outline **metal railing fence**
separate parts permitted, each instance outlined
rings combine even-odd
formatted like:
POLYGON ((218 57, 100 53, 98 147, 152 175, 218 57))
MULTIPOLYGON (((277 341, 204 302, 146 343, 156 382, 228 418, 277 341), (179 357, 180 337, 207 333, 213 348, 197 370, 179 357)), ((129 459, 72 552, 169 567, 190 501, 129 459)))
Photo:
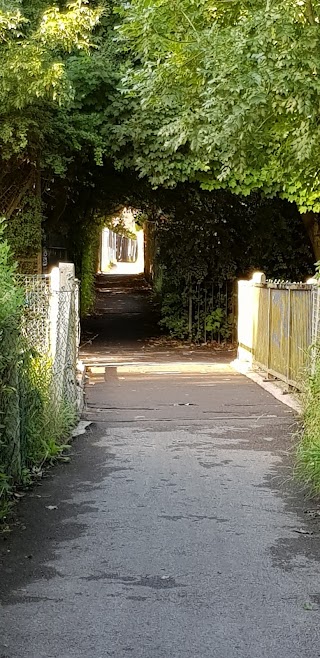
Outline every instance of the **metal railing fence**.
POLYGON ((180 302, 181 306, 185 305, 188 318, 188 336, 190 341, 201 342, 205 343, 215 341, 219 343, 234 340, 234 334, 235 301, 234 296, 234 282, 226 280, 222 282, 218 283, 214 280, 206 279, 200 283, 189 283, 186 287, 186 294, 181 296, 180 302))

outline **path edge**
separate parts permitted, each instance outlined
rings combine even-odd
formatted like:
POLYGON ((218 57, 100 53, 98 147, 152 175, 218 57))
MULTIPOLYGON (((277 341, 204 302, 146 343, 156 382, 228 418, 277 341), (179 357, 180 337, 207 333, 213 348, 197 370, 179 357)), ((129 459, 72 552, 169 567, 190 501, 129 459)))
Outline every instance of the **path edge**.
POLYGON ((251 369, 250 364, 239 361, 239 359, 235 359, 230 365, 235 370, 239 373, 245 376, 261 387, 279 401, 293 410, 300 415, 302 412, 302 404, 295 398, 293 394, 289 393, 284 394, 278 386, 272 382, 265 381, 264 377, 257 372, 251 369))

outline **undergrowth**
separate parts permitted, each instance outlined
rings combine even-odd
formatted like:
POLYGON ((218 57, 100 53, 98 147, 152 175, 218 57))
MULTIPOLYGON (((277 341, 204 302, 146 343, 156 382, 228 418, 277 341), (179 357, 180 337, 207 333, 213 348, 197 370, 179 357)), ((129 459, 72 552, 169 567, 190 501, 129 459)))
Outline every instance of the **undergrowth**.
POLYGON ((303 402, 303 413, 302 424, 297 451, 296 472, 299 479, 306 483, 312 495, 316 496, 320 494, 320 346, 318 346, 316 351, 315 366, 314 372, 308 377, 303 402))
MULTIPOLYGON (((40 356, 29 357, 20 364, 19 381, 19 407, 20 449, 18 457, 19 471, 15 468, 11 470, 8 460, 4 459, 0 462, 0 528, 5 525, 11 514, 16 490, 30 486, 36 480, 42 477, 44 470, 49 466, 60 460, 66 461, 69 459, 63 455, 68 448, 67 444, 77 420, 77 412, 73 405, 63 400, 58 406, 52 395, 51 368, 49 364, 41 361, 40 356)), ((11 447, 2 445, 2 456, 5 452, 12 454, 11 447)))
POLYGON ((16 270, 12 260, 11 251, 7 242, 4 238, 4 224, 0 222, 0 526, 5 524, 10 513, 17 489, 31 484, 35 478, 40 477, 46 464, 61 458, 66 443, 77 420, 77 413, 74 405, 65 401, 57 404, 52 378, 52 364, 46 355, 40 354, 30 347, 27 336, 21 334, 24 295, 16 280, 15 274, 16 270))
POLYGON ((98 260, 99 247, 102 225, 102 219, 98 217, 90 218, 90 224, 84 224, 80 233, 80 260, 78 266, 79 277, 81 281, 80 292, 80 304, 81 316, 84 317, 93 311, 95 299, 95 277, 98 267, 98 260))

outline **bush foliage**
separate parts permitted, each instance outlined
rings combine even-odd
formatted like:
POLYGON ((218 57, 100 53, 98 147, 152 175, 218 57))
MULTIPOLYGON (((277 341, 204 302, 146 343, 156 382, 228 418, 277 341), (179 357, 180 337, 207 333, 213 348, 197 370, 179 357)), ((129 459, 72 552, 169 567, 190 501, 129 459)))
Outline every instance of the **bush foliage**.
POLYGON ((8 243, 4 238, 4 224, 0 228, 0 521, 7 515, 10 504, 10 495, 14 487, 29 482, 32 477, 40 472, 44 463, 60 454, 63 449, 63 444, 75 422, 76 416, 75 410, 64 403, 58 407, 53 403, 52 388, 52 373, 51 364, 47 357, 36 353, 30 346, 26 337, 22 335, 21 324, 23 311, 24 295, 16 280, 15 274, 16 270, 8 243))
POLYGON ((297 450, 297 462, 296 469, 298 477, 306 484, 313 495, 320 495, 320 393, 320 351, 319 346, 314 348, 315 366, 314 372, 307 378, 303 401, 303 410, 302 425, 299 444, 297 450))
POLYGON ((201 190, 196 186, 183 186, 176 190, 158 195, 159 212, 156 221, 156 261, 154 286, 161 298, 162 308, 162 326, 174 336, 181 338, 191 337, 199 342, 205 339, 226 340, 232 336, 234 320, 233 282, 239 277, 246 278, 256 269, 264 271, 267 277, 285 280, 303 280, 313 272, 313 254, 298 213, 293 205, 280 200, 264 199, 256 194, 245 199, 221 190, 210 193, 201 190), (190 298, 192 315, 192 332, 189 326, 190 298))

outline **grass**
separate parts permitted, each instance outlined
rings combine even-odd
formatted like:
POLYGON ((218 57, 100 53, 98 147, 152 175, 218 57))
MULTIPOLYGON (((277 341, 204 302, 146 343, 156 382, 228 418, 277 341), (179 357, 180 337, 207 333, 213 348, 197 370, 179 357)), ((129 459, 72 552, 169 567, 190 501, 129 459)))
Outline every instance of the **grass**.
MULTIPOLYGON (((27 454, 27 465, 22 469, 19 483, 14 484, 13 479, 2 470, 0 464, 0 533, 10 531, 10 523, 14 517, 13 515, 15 503, 20 499, 19 491, 28 488, 41 478, 48 468, 59 462, 69 462, 70 458, 67 453, 70 448, 69 442, 72 430, 76 424, 77 416, 76 412, 68 404, 63 403, 58 414, 54 414, 49 417, 49 408, 43 420, 44 437, 38 444, 36 453, 27 454)), ((35 444, 35 437, 32 437, 35 444)))
POLYGON ((312 495, 316 496, 320 495, 320 345, 317 350, 315 372, 308 377, 303 402, 303 414, 298 447, 297 446, 296 471, 297 477, 306 484, 312 495))
POLYGON ((0 529, 5 528, 7 524, 7 520, 10 514, 12 507, 12 496, 13 492, 11 479, 2 472, 0 466, 0 529))
POLYGON ((34 357, 25 360, 23 371, 20 372, 20 384, 19 388, 20 396, 20 446, 21 470, 18 478, 14 478, 10 472, 9 463, 0 465, 0 531, 8 531, 8 524, 12 516, 14 504, 20 497, 16 491, 30 486, 42 476, 47 467, 59 461, 69 461, 69 457, 65 455, 71 435, 72 430, 76 424, 78 417, 75 405, 64 400, 57 405, 52 398, 51 363, 44 358, 34 357))
POLYGON ((37 353, 33 346, 32 335, 27 337, 21 329, 25 297, 25 291, 15 282, 16 267, 12 262, 12 255, 8 244, 4 237, 4 226, 0 219, 0 526, 7 526, 14 502, 20 495, 18 489, 31 485, 33 481, 41 476, 45 467, 58 460, 69 459, 63 455, 66 443, 77 420, 77 413, 74 403, 67 400, 57 401, 53 379, 52 363, 48 356, 37 353))

